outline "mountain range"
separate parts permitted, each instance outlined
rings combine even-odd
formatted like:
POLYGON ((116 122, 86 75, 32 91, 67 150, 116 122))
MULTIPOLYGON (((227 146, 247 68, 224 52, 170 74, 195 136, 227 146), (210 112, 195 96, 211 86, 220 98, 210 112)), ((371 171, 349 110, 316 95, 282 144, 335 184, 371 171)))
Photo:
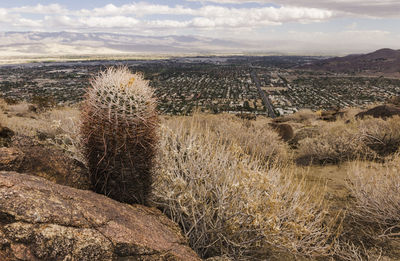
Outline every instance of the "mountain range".
POLYGON ((363 54, 356 54, 350 55, 343 57, 337 57, 321 60, 305 65, 300 68, 304 69, 323 71, 327 71, 339 73, 369 73, 374 74, 378 73, 389 74, 400 74, 400 50, 396 50, 385 48, 371 53, 363 54))
POLYGON ((215 52, 227 53, 245 49, 253 50, 254 46, 249 45, 233 41, 194 36, 145 36, 111 33, 84 33, 62 32, 0 32, 0 57, 44 56, 83 55, 98 55, 141 54, 195 54, 215 52))
MULTIPOLYGON (((180 36, 176 35, 164 36, 144 36, 127 34, 111 33, 48 32, 0 32, 0 63, 18 63, 33 60, 30 58, 49 59, 65 59, 62 57, 91 57, 95 56, 108 57, 114 57, 157 56, 227 54, 240 54, 285 55, 277 50, 280 45, 283 49, 299 45, 302 42, 278 42, 272 41, 261 44, 248 38, 246 41, 224 40, 200 36, 180 36)), ((354 54, 342 57, 323 59, 298 67, 302 69, 328 71, 340 73, 372 73, 395 74, 400 76, 400 51, 386 48, 367 54, 354 54)))

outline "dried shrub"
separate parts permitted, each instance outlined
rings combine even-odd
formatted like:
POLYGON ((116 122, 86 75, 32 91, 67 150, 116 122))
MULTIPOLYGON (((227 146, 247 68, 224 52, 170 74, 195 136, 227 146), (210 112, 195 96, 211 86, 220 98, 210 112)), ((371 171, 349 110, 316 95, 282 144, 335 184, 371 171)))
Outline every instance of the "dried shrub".
POLYGON ((354 206, 349 207, 349 213, 359 223, 364 224, 364 229, 368 229, 377 230, 381 236, 392 237, 396 237, 400 235, 400 155, 396 155, 391 161, 384 164, 373 163, 369 162, 354 162, 349 172, 349 179, 347 184, 355 199, 354 206))
POLYGON ((316 256, 329 255, 337 232, 334 228, 335 219, 329 219, 323 203, 323 197, 320 193, 306 192, 303 182, 296 179, 288 173, 284 174, 276 168, 267 167, 245 152, 240 144, 233 139, 223 139, 218 131, 204 125, 202 120, 195 116, 187 121, 180 119, 169 120, 162 126, 160 146, 153 194, 155 204, 181 226, 191 245, 202 257, 209 257, 226 255, 235 259, 264 259, 273 253, 288 252, 295 255, 316 256))
POLYGON ((308 138, 314 138, 319 135, 319 130, 318 126, 313 126, 309 127, 307 126, 301 128, 294 133, 294 136, 289 142, 290 147, 294 149, 297 149, 300 141, 305 139, 308 138))
POLYGON ((380 156, 387 156, 396 152, 397 152, 400 146, 400 116, 395 116, 386 120, 375 118, 370 118, 360 121, 360 135, 364 138, 364 142, 368 147, 374 151, 380 156))
POLYGON ((270 123, 269 126, 270 126, 277 132, 279 136, 283 141, 288 142, 294 138, 294 132, 292 127, 290 124, 274 123, 270 123))
POLYGON ((318 164, 330 163, 334 163, 361 158, 366 159, 381 159, 384 157, 397 152, 400 146, 400 117, 396 116, 385 120, 377 118, 368 118, 356 120, 350 122, 341 120, 331 123, 321 124, 317 127, 318 132, 312 136, 298 141, 298 149, 297 162, 301 164, 320 163, 318 164))
POLYGON ((145 204, 152 185, 151 171, 156 145, 156 130, 158 123, 158 117, 156 111, 156 103, 153 92, 141 74, 133 74, 125 67, 120 68, 111 68, 101 73, 91 81, 91 86, 87 92, 83 106, 81 118, 82 122, 81 129, 83 140, 84 153, 86 157, 92 183, 95 191, 106 195, 121 202, 145 204))
POLYGON ((9 97, 5 97, 4 100, 6 103, 6 104, 10 105, 14 105, 19 103, 20 102, 16 99, 9 97))
POLYGON ((280 120, 284 122, 287 121, 297 122, 306 124, 310 124, 318 118, 320 116, 316 113, 309 109, 302 109, 295 113, 290 115, 287 115, 280 119, 280 120))
POLYGON ((82 139, 80 131, 81 122, 78 116, 77 110, 69 108, 62 110, 55 110, 51 111, 48 115, 49 122, 52 122, 51 129, 46 132, 37 132, 39 137, 40 133, 46 141, 48 141, 57 147, 63 150, 66 155, 82 164, 83 166, 87 166, 87 159, 83 153, 82 146, 82 139))
POLYGON ((347 160, 356 159, 359 157, 367 157, 371 158, 375 157, 374 153, 368 148, 364 142, 364 137, 360 135, 360 129, 358 123, 359 122, 347 124, 340 120, 338 122, 323 124, 320 128, 317 135, 313 137, 300 140, 298 147, 297 163, 301 164, 320 163, 318 164, 332 163, 336 163, 347 160))
POLYGON ((10 115, 15 116, 15 115, 20 116, 28 116, 29 114, 29 103, 25 102, 21 102, 13 104, 7 106, 7 111, 10 115))
POLYGON ((34 95, 31 100, 32 103, 37 106, 37 109, 41 111, 49 109, 56 106, 56 102, 54 98, 52 96, 48 96, 34 95))
POLYGON ((388 102, 394 105, 400 106, 400 96, 392 96, 389 100, 388 98, 388 102))
POLYGON ((183 123, 187 127, 191 125, 193 121, 199 122, 199 127, 204 131, 213 131, 223 142, 233 142, 240 146, 242 150, 253 158, 257 159, 262 163, 268 165, 278 164, 281 165, 285 165, 290 159, 289 149, 287 144, 281 140, 277 132, 265 122, 261 120, 259 123, 242 120, 232 115, 226 114, 216 115, 194 114, 194 116, 190 118, 179 118, 183 123))
POLYGON ((387 259, 382 259, 382 255, 383 251, 381 247, 375 247, 372 249, 366 248, 362 241, 357 246, 352 242, 348 241, 340 242, 338 240, 335 246, 335 260, 352 261, 374 261, 385 260, 387 259))

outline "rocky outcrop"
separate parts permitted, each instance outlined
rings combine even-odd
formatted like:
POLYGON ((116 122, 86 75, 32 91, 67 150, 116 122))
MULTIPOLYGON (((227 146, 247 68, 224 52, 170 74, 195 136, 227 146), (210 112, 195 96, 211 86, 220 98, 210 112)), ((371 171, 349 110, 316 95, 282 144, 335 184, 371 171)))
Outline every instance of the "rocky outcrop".
POLYGON ((42 178, 13 172, 0 172, 0 260, 147 260, 200 260, 194 252, 188 247, 185 239, 181 234, 179 227, 156 209, 138 205, 130 205, 117 202, 104 196, 90 191, 80 190, 52 183, 42 178))
POLYGON ((13 138, 10 148, 0 148, 0 170, 14 171, 22 173, 26 173, 44 178, 61 185, 65 185, 80 189, 90 189, 90 182, 89 182, 87 170, 82 163, 67 156, 65 152, 60 148, 58 148, 50 143, 40 142, 30 137, 18 135, 13 138))
POLYGON ((356 115, 356 118, 363 118, 366 116, 371 116, 375 118, 380 118, 385 119, 396 115, 399 116, 400 116, 400 107, 395 106, 391 105, 380 105, 365 111, 361 112, 356 115))
POLYGON ((5 171, 3 170, 9 171, 16 170, 20 168, 22 163, 24 159, 24 153, 18 149, 14 148, 0 147, 0 171, 5 171))

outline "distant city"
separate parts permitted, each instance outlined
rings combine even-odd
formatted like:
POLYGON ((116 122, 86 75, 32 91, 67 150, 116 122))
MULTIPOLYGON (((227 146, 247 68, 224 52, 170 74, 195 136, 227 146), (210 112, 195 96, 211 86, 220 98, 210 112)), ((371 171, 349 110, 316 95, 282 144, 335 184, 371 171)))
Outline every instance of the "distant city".
POLYGON ((204 57, 178 58, 159 60, 93 61, 43 63, 0 66, 0 90, 4 98, 12 101, 31 100, 38 96, 54 100, 58 105, 69 105, 77 103, 82 100, 85 90, 90 84, 90 79, 100 71, 111 66, 126 65, 133 71, 142 71, 154 88, 159 104, 159 111, 164 114, 173 115, 184 115, 199 111, 214 113, 226 112, 235 114, 242 113, 265 115, 271 114, 271 109, 275 115, 291 114, 301 109, 323 110, 336 109, 352 106, 358 107, 377 102, 382 102, 393 96, 400 95, 400 78, 325 71, 305 70, 302 66, 317 62, 328 57, 292 56, 241 56, 219 57, 204 57))

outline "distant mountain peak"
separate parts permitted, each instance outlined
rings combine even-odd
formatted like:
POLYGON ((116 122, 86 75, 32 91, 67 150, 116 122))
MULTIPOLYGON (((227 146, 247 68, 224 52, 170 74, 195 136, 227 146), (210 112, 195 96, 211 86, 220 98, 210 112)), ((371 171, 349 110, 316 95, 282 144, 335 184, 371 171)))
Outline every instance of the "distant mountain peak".
POLYGON ((147 36, 127 34, 105 33, 101 32, 95 33, 90 33, 68 32, 64 31, 60 32, 0 32, 0 57, 48 56, 73 55, 98 55, 121 54, 188 54, 209 52, 210 53, 226 53, 235 52, 239 49, 251 49, 256 47, 230 40, 221 40, 205 37, 185 35, 147 36))
POLYGON ((339 73, 370 73, 374 74, 378 73, 387 74, 400 74, 400 50, 396 50, 388 48, 383 48, 367 54, 362 54, 350 55, 343 57, 336 57, 318 61, 314 63, 303 66, 302 69, 318 70, 323 71, 329 71, 339 73))

